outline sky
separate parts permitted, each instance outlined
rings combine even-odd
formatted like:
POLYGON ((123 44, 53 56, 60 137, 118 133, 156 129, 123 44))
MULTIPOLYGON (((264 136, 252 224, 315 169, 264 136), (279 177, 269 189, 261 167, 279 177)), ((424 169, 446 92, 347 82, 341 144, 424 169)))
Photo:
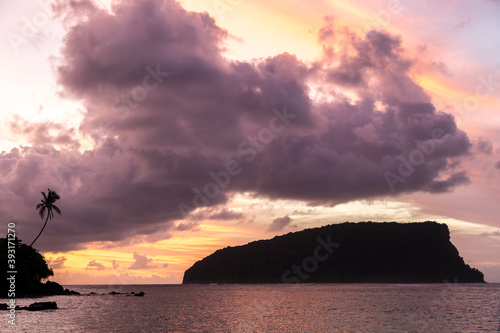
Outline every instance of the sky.
POLYGON ((35 209, 43 191, 52 188, 62 197, 57 203, 63 214, 54 216, 35 245, 54 269, 54 280, 64 284, 114 284, 181 283, 184 270, 218 249, 309 228, 348 221, 442 222, 449 226, 452 240, 466 263, 483 271, 487 282, 500 282, 500 225, 498 203, 500 196, 500 45, 495 33, 500 30, 500 1, 360 1, 320 0, 306 1, 242 0, 42 1, 25 3, 1 2, 0 43, 2 100, 0 131, 0 219, 6 228, 13 221, 18 237, 30 244, 44 224, 35 209))

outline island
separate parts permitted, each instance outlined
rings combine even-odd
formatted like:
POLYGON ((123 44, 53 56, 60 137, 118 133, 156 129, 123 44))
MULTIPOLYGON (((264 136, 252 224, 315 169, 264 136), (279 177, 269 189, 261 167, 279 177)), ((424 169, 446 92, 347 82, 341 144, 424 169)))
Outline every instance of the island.
POLYGON ((219 250, 197 262, 184 273, 183 284, 210 284, 303 283, 443 283, 448 282, 471 283, 484 283, 484 274, 466 264, 456 248, 450 241, 450 233, 447 225, 431 221, 414 223, 378 222, 349 222, 308 229, 279 236, 266 240, 255 241, 242 246, 228 247, 219 250))

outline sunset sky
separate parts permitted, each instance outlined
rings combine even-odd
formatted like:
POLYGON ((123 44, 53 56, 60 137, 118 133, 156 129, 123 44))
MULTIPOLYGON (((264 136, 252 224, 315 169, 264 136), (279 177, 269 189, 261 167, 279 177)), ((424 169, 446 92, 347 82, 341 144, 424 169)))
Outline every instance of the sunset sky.
POLYGON ((438 221, 449 225, 452 241, 466 262, 484 272, 486 282, 500 282, 500 43, 500 0, 454 1, 231 0, 58 1, 0 2, 2 120, 0 127, 0 217, 6 234, 8 222, 15 221, 17 235, 29 245, 44 224, 34 209, 44 191, 51 187, 62 197, 57 203, 63 214, 52 219, 34 246, 44 254, 55 273, 54 280, 62 284, 180 283, 186 268, 216 250, 307 228, 348 221, 438 221))

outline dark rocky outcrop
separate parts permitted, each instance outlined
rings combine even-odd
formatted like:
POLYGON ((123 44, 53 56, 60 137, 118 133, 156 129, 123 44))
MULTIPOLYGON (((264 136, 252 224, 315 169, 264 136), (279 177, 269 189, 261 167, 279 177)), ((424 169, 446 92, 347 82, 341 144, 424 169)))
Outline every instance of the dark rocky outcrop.
POLYGON ((16 310, 19 310, 38 311, 56 309, 58 309, 56 302, 36 302, 31 304, 27 307, 21 307, 16 310))
MULTIPOLYGON (((21 307, 23 306, 15 306, 16 311, 20 310, 35 311, 50 310, 55 309, 59 309, 56 303, 57 302, 36 302, 27 306, 21 307)), ((2 303, 4 304, 0 304, 0 310, 10 310, 8 304, 2 303)))
POLYGON ((124 293, 112 291, 107 294, 109 295, 118 295, 135 296, 139 296, 141 297, 145 295, 145 292, 142 292, 142 291, 138 293, 133 292, 133 291, 129 293, 124 293))
POLYGON ((197 262, 185 272, 183 283, 325 283, 335 282, 362 283, 442 283, 446 281, 467 282, 484 282, 483 273, 465 264, 454 245, 450 241, 450 235, 447 225, 434 222, 414 223, 384 223, 362 222, 330 225, 274 237, 273 239, 257 241, 241 246, 223 248, 197 262))
POLYGON ((43 296, 64 295, 80 295, 80 293, 73 290, 66 289, 56 282, 48 281, 47 280, 45 284, 42 283, 40 284, 39 295, 43 296))

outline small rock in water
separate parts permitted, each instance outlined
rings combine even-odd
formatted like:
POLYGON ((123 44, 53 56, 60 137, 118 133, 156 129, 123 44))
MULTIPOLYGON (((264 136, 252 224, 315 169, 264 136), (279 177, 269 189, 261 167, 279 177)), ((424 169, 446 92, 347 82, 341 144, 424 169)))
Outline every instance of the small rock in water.
POLYGON ((56 302, 37 302, 29 305, 26 309, 26 310, 33 311, 37 311, 53 309, 58 309, 56 302))
MULTIPOLYGON (((26 307, 17 306, 16 305, 15 310, 19 310, 38 311, 55 309, 59 309, 56 303, 57 302, 35 302, 26 307)), ((0 304, 0 309, 4 309, 4 306, 6 306, 6 304, 0 304)))

